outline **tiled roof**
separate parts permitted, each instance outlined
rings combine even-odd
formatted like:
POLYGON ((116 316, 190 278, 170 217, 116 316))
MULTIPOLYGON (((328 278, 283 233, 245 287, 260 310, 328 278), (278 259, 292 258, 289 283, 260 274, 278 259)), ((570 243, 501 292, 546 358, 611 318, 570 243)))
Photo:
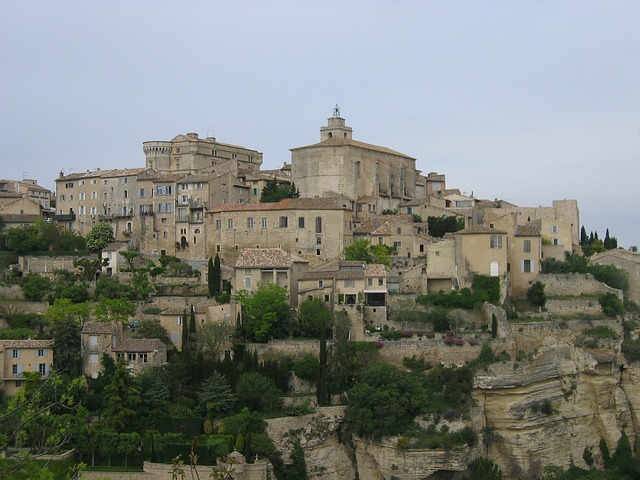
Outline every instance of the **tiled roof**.
POLYGON ((86 178, 98 177, 103 178, 115 177, 130 176, 135 176, 143 172, 147 168, 132 168, 130 169, 118 169, 98 170, 68 174, 57 178, 55 182, 63 181, 86 178))
POLYGON ((302 262, 307 263, 307 261, 297 256, 284 251, 280 249, 246 249, 242 251, 236 263, 236 268, 257 267, 265 267, 288 268, 294 263, 302 262))
POLYGON ((364 279, 364 269, 359 270, 349 270, 327 271, 319 271, 305 272, 300 276, 300 280, 329 279, 327 280, 334 279, 338 280, 349 279, 364 279))
POLYGON ((388 235, 392 233, 390 223, 394 221, 401 221, 405 223, 414 223, 414 216, 410 214, 399 214, 395 215, 385 215, 374 218, 358 226, 353 232, 357 234, 371 234, 388 235))
POLYGON ((531 224, 527 224, 525 225, 517 225, 515 235, 518 236, 540 236, 540 226, 531 224))
POLYGON ((128 243, 129 242, 114 242, 101 250, 104 252, 108 252, 110 251, 114 252, 119 250, 125 247, 127 247, 128 243))
POLYGON ((243 211, 267 211, 290 210, 352 210, 347 200, 341 197, 327 197, 325 198, 311 198, 285 199, 279 202, 273 203, 245 204, 237 204, 233 203, 216 205, 211 208, 209 213, 243 211))
POLYGON ((318 143, 290 149, 292 151, 309 148, 314 148, 330 146, 350 146, 392 155, 399 156, 411 159, 415 159, 414 158, 388 148, 354 140, 335 137, 324 140, 318 143))
POLYGON ((454 233, 459 234, 506 234, 506 232, 501 230, 496 229, 483 225, 473 225, 461 230, 454 233))
POLYGON ((124 339, 119 344, 112 348, 112 351, 117 352, 151 352, 155 350, 166 348, 166 346, 158 339, 124 339))
POLYGON ((23 196, 21 193, 4 191, 0 191, 0 198, 22 198, 23 196))
POLYGON ((366 277, 386 277, 386 270, 384 265, 380 264, 369 264, 365 266, 364 273, 366 277))
POLYGON ((38 219, 42 218, 42 215, 34 214, 1 214, 6 224, 17 223, 32 223, 38 219))
POLYGON ((108 322, 86 322, 82 329, 82 334, 105 335, 111 335, 114 331, 112 324, 108 322))
POLYGON ((33 349, 52 348, 54 340, 0 340, 0 350, 9 349, 29 348, 33 349))

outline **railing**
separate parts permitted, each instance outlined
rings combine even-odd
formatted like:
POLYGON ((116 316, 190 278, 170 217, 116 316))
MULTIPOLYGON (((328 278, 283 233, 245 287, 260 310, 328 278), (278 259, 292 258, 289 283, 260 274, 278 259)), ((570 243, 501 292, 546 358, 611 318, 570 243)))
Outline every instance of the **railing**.
POLYGON ((74 213, 70 213, 68 214, 58 214, 54 215, 54 220, 59 221, 75 221, 76 219, 76 214, 74 213))

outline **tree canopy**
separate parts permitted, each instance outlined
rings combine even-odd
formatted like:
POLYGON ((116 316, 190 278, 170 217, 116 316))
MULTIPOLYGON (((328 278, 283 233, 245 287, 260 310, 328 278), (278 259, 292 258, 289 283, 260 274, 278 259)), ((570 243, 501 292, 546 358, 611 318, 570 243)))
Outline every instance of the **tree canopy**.
POLYGON ((89 250, 93 252, 101 252, 106 247, 115 241, 113 227, 109 224, 103 221, 102 221, 95 224, 87 234, 85 238, 86 245, 89 250))
POLYGON ((294 183, 281 182, 275 179, 271 180, 268 180, 262 190, 260 200, 261 203, 272 203, 280 201, 287 198, 299 198, 300 194, 294 183))
POLYGON ((238 296, 244 310, 244 335, 249 339, 261 342, 266 341, 269 337, 278 338, 283 338, 289 335, 292 325, 292 314, 288 299, 288 293, 286 289, 275 284, 261 284, 256 291, 251 293, 244 291, 239 292, 238 296))

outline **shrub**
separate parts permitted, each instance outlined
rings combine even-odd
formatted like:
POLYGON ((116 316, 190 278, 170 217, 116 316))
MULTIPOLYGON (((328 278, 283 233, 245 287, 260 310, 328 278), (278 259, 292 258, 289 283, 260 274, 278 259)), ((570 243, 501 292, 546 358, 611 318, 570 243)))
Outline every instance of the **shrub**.
POLYGON ((605 315, 611 317, 615 317, 624 313, 624 305, 621 299, 617 295, 609 293, 603 295, 598 299, 605 315))

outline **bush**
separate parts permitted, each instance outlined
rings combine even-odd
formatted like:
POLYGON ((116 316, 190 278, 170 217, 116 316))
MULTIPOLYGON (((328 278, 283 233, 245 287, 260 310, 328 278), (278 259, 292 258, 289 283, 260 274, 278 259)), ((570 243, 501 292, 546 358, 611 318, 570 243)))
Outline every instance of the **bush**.
POLYGON ((308 354, 301 358, 294 360, 292 368, 293 371, 297 377, 310 382, 316 382, 320 366, 319 360, 314 355, 308 354))
POLYGON ((598 299, 605 315, 611 317, 615 317, 624 313, 624 305, 621 299, 615 294, 608 293, 603 295, 598 299))

